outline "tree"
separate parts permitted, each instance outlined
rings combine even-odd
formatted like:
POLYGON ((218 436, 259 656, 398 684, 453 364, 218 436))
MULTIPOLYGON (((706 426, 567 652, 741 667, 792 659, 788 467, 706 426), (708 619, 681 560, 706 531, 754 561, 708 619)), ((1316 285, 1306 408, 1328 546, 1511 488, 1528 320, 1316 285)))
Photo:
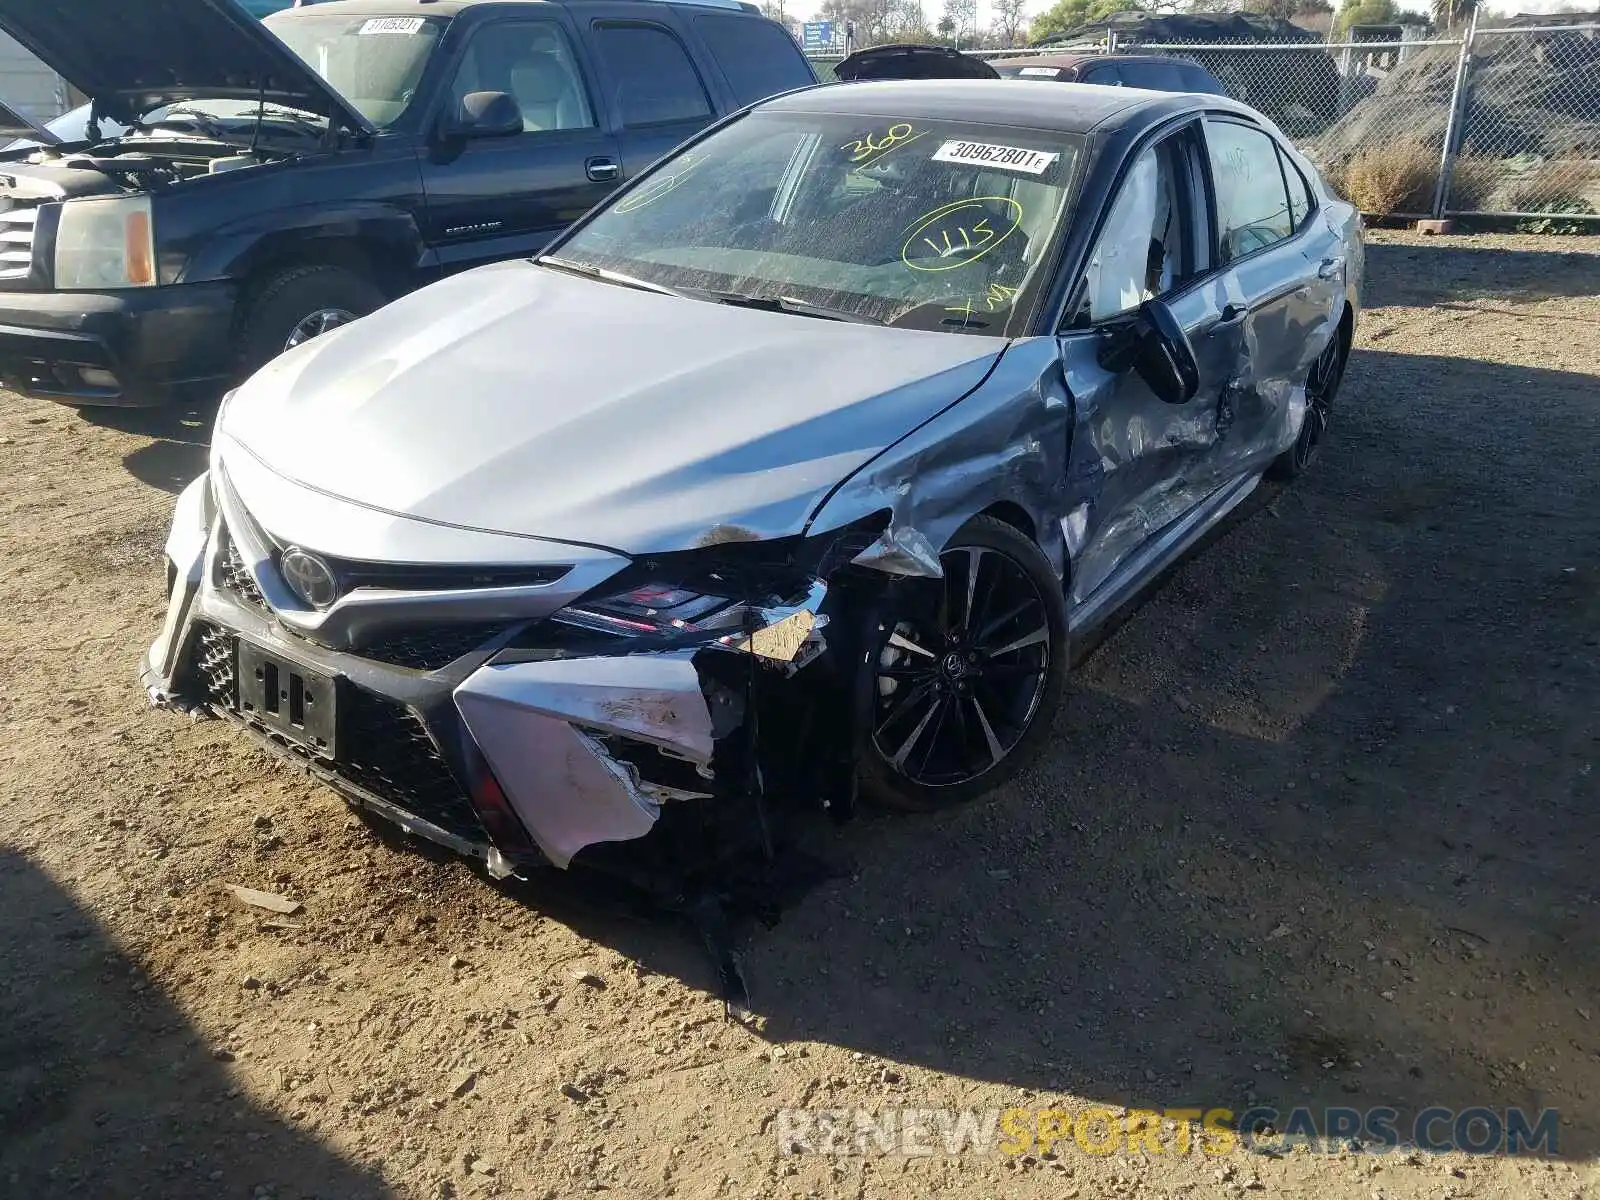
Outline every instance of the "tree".
POLYGON ((975 29, 976 0, 945 0, 944 11, 937 27, 942 37, 953 41, 958 48, 963 40, 975 29))
POLYGON ((1109 16, 1115 12, 1135 10, 1141 7, 1135 0, 1057 0, 1052 6, 1032 19, 1029 26, 1030 41, 1036 43, 1048 35, 1074 29, 1109 16))
POLYGON ((1431 0, 1431 14, 1433 23, 1439 30, 1450 30, 1467 22, 1478 5, 1476 0, 1431 0))
POLYGON ((1398 23, 1404 15, 1394 0, 1345 0, 1335 18, 1335 28, 1341 33, 1356 25, 1377 25, 1398 23))
POLYGON ((999 46, 1005 48, 1013 47, 1024 41, 1028 23, 1026 12, 1027 0, 995 0, 992 36, 999 46))
POLYGON ((1333 5, 1326 0, 1244 0, 1243 11, 1284 20, 1292 20, 1298 17, 1307 17, 1322 13, 1333 13, 1333 5))

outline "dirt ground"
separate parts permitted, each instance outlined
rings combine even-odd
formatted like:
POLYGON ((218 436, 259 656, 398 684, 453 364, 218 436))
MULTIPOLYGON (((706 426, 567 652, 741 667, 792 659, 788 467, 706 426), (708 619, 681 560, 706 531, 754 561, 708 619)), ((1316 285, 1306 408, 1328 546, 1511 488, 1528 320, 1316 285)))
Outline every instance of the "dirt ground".
POLYGON ((220 724, 147 709, 132 676, 162 612, 160 550, 174 492, 204 466, 204 419, 136 414, 98 416, 0 395, 0 1195, 30 1197, 559 1197, 1236 1196, 1255 1191, 1333 1199, 1600 1196, 1600 519, 1600 245, 1589 239, 1372 235, 1368 305, 1328 453, 1301 487, 1264 496, 1082 665, 1052 758, 990 803, 939 818, 870 817, 828 836, 827 852, 845 870, 742 939, 756 1025, 725 1022, 702 951, 681 928, 576 903, 560 886, 502 890, 456 861, 373 835, 333 795, 259 755, 220 724), (1559 1109, 1557 1153, 1541 1157, 1340 1153, 1091 1155, 1069 1139, 1050 1156, 779 1153, 777 1109, 1251 1107, 1559 1109), (239 904, 228 882, 285 892, 305 907, 281 918, 239 904))

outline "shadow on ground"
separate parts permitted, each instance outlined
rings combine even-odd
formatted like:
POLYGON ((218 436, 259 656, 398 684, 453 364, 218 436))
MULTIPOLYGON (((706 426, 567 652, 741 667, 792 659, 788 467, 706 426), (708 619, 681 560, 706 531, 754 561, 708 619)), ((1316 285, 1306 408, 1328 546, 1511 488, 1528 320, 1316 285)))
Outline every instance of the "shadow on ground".
MULTIPOLYGON (((1358 351, 1337 435, 1312 477, 1263 503, 1185 566, 1080 669, 1054 756, 990 803, 932 818, 870 818, 832 837, 828 851, 855 876, 826 883, 746 944, 746 972, 769 1039, 818 1041, 976 1079, 1139 1107, 1395 1106, 1406 1123, 1422 1107, 1561 1110, 1556 1152, 1567 1158, 1600 1153, 1600 955, 1591 936, 1599 910, 1596 697, 1600 695, 1600 587, 1592 552, 1600 540, 1600 463, 1560 453, 1569 440, 1593 444, 1600 422, 1586 375, 1358 351), (1539 395, 1556 436, 1498 429, 1506 394, 1539 395)), ((713 977, 690 943, 656 928, 578 917, 586 934, 708 989, 713 977)), ((886 1086, 884 1105, 939 1102, 886 1086)))
MULTIPOLYGON (((1562 238, 1550 238, 1551 250, 1517 250, 1463 245, 1448 237, 1433 243, 1368 243, 1366 250, 1366 281, 1362 299, 1368 309, 1396 306, 1423 307, 1479 298, 1525 301, 1563 297, 1587 297, 1595 295, 1595 255, 1580 248, 1564 250, 1562 238), (1449 270, 1439 269, 1440 261, 1448 262, 1449 270)), ((1578 247, 1586 247, 1593 239, 1575 238, 1578 247)))
POLYGON ((145 976, 57 884, 20 856, 0 848, 0 1128, 0 1194, 19 1197, 248 1197, 263 1187, 280 1200, 307 1197, 342 1200, 389 1195, 381 1180, 352 1166, 317 1141, 240 1097, 222 1063, 166 998, 161 984, 145 976))
POLYGON ((153 439, 150 443, 124 456, 123 465, 133 477, 150 486, 175 495, 207 468, 211 428, 216 415, 216 403, 144 409, 134 408, 79 409, 79 414, 88 422, 153 439))

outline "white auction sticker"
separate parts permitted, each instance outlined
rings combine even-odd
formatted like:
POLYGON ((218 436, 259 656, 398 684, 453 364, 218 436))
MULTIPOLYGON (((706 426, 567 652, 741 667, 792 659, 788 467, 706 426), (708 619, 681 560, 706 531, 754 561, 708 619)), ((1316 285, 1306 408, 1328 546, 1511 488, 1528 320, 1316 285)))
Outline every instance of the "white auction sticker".
POLYGON ((963 141, 946 141, 932 156, 932 161, 992 167, 1040 175, 1059 158, 1059 154, 1011 146, 963 141))
POLYGON ((1025 77, 1037 77, 1056 78, 1060 73, 1060 68, 1048 67, 1022 67, 1018 75, 1025 77))
POLYGON ((359 35, 394 34, 405 35, 414 35, 421 31, 426 23, 425 18, 417 17, 370 18, 362 24, 358 31, 359 35))

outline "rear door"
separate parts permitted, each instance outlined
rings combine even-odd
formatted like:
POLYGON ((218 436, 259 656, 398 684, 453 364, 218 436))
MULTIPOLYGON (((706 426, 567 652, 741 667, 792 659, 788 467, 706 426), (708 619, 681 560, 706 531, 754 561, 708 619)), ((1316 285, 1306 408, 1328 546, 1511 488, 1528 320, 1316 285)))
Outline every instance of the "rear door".
POLYGON ((817 82, 812 69, 792 37, 779 25, 755 16, 725 12, 702 12, 692 18, 692 29, 722 74, 734 107, 744 107, 781 92, 812 86, 817 82))
POLYGON ((701 73, 681 36, 670 24, 639 15, 643 10, 637 5, 587 5, 580 11, 592 17, 585 31, 598 66, 604 102, 618 133, 624 178, 634 176, 709 124, 718 113, 711 86, 701 73))
POLYGON ((1342 295, 1342 264, 1325 226, 1311 220, 1311 195, 1297 169, 1279 150, 1276 139, 1261 127, 1238 119, 1209 117, 1205 127, 1218 230, 1216 253, 1228 304, 1239 316, 1246 358, 1240 363, 1240 382, 1225 406, 1226 435, 1219 444, 1215 470, 1220 476, 1263 464, 1294 439, 1303 412, 1302 386, 1312 358, 1327 339, 1313 340, 1312 333, 1328 325, 1342 295))
POLYGON ((1224 318, 1220 279, 1212 270, 1203 164, 1204 146, 1198 119, 1139 151, 1128 165, 1096 237, 1086 274, 1075 286, 1073 312, 1059 340, 1064 374, 1077 410, 1069 471, 1074 487, 1093 496, 1091 503, 1067 517, 1067 538, 1073 558, 1072 602, 1078 605, 1109 580, 1137 549, 1216 490, 1212 467, 1222 427, 1221 410, 1239 358, 1239 327, 1224 318), (1135 372, 1107 357, 1146 299, 1163 298, 1188 336, 1200 368, 1200 392, 1185 405, 1162 402, 1135 372))
POLYGON ((590 72, 556 6, 534 12, 490 19, 471 32, 451 68, 451 79, 423 157, 422 172, 427 201, 427 239, 445 268, 536 252, 613 189, 621 169, 616 136, 606 129, 590 72), (449 130, 464 95, 485 91, 509 93, 523 112, 523 132, 510 136, 464 140, 449 130))

